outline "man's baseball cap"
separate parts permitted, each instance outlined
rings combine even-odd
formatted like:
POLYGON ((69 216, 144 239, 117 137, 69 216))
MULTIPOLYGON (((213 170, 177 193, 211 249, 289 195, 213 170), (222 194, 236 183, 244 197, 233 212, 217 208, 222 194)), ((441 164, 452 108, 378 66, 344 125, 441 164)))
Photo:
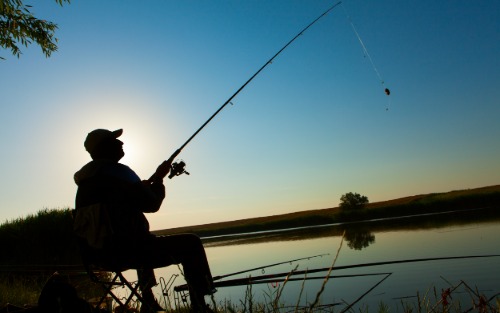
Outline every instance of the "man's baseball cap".
POLYGON ((106 140, 111 139, 115 139, 121 136, 123 132, 123 129, 119 129, 114 131, 110 131, 105 129, 97 129, 92 131, 88 134, 84 143, 85 149, 90 153, 92 153, 99 144, 106 140))

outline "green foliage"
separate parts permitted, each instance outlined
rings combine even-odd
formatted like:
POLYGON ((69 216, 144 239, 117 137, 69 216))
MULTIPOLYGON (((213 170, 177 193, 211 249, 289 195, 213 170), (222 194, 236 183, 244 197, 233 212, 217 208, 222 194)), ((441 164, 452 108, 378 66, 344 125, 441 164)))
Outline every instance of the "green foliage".
MULTIPOLYGON (((50 57, 51 53, 57 51, 57 38, 53 37, 57 28, 57 24, 45 20, 36 18, 31 11, 33 6, 26 4, 21 0, 2 0, 0 3, 0 45, 3 49, 10 50, 13 55, 19 58, 21 54, 20 45, 27 47, 34 42, 39 45, 46 57, 50 57)), ((61 7, 65 1, 69 4, 70 0, 55 0, 61 7)))
MULTIPOLYGON (((451 211, 478 209, 495 208, 500 209, 500 191, 494 190, 488 192, 484 192, 480 190, 474 191, 467 193, 465 191, 455 192, 430 194, 428 195, 416 196, 412 199, 401 203, 395 202, 389 202, 385 205, 369 206, 364 213, 366 219, 416 215, 433 213, 451 211)), ((496 215, 498 215, 498 210, 496 210, 496 215)), ((459 216, 454 217, 459 219, 459 216)))
POLYGON ((354 193, 350 192, 341 196, 340 201, 339 207, 343 210, 358 210, 363 209, 368 202, 369 202, 368 198, 357 193, 354 193))
POLYGON ((40 280, 33 277, 7 277, 2 275, 0 278, 0 308, 4 307, 8 303, 16 305, 21 306, 25 304, 36 304, 41 291, 43 287, 43 282, 40 282, 40 280))
MULTIPOLYGON (((2 273, 0 275, 0 312, 5 312, 1 309, 8 303, 18 306, 31 305, 36 305, 40 296, 42 289, 53 273, 2 273)), ((84 272, 69 272, 65 273, 59 273, 60 276, 65 278, 76 290, 79 297, 87 300, 99 298, 103 295, 103 290, 95 283, 91 281, 88 275, 84 272)), ((105 279, 111 280, 109 273, 102 273, 105 279)))
MULTIPOLYGON (((68 209, 42 210, 34 214, 8 221, 0 225, 0 245, 2 249, 0 256, 0 308, 8 303, 20 306, 27 304, 36 304, 41 291, 47 280, 55 271, 68 276, 81 298, 88 299, 102 295, 102 290, 89 280, 88 274, 78 267, 82 264, 79 250, 73 235, 72 224, 72 210, 68 209), (66 271, 67 266, 77 266, 72 269, 66 271)), ((105 273, 103 275, 110 276, 105 273)))
POLYGON ((72 224, 72 214, 70 209, 54 210, 46 210, 38 211, 38 213, 14 220, 0 225, 0 245, 4 252, 0 256, 0 266, 30 266, 37 265, 50 266, 74 264, 81 264, 78 248, 73 235, 72 224))

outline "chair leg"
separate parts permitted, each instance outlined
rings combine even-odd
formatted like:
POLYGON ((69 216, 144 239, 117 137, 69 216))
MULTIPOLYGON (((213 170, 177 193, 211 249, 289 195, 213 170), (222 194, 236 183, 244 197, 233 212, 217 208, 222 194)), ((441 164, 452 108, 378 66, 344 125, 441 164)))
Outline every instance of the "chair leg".
POLYGON ((109 294, 116 302, 121 304, 121 300, 112 292, 113 287, 121 285, 121 283, 116 281, 119 277, 115 272, 112 279, 110 282, 100 280, 94 273, 91 273, 91 277, 92 281, 93 281, 101 286, 104 291, 103 295, 101 297, 95 306, 97 308, 101 306, 105 301, 109 294))
POLYGON ((123 284, 127 286, 130 291, 130 294, 123 306, 127 306, 131 300, 135 297, 136 297, 137 301, 141 303, 141 306, 144 302, 144 299, 138 291, 139 287, 139 284, 132 285, 131 283, 126 280, 121 272, 118 272, 117 275, 119 276, 120 280, 123 284))
POLYGON ((93 272, 91 275, 92 280, 100 285, 103 289, 104 293, 97 304, 96 303, 96 308, 100 307, 105 301, 108 295, 112 297, 115 302, 121 307, 126 308, 135 297, 141 305, 145 302, 143 298, 139 291, 139 284, 135 283, 136 284, 131 283, 123 276, 122 272, 116 272, 112 272, 113 274, 111 281, 104 281, 100 279, 93 272), (113 288, 118 286, 126 287, 130 293, 126 298, 120 298, 113 292, 113 288))

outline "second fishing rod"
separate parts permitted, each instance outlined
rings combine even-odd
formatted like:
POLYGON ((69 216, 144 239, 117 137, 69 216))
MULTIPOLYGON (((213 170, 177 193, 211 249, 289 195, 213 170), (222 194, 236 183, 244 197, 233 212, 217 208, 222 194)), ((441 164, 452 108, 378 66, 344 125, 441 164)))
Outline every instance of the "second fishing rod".
POLYGON ((200 128, 196 130, 192 136, 188 138, 186 142, 170 156, 170 158, 162 163, 157 171, 149 179, 149 181, 154 181, 162 178, 167 174, 163 174, 163 172, 159 169, 166 166, 171 166, 169 177, 170 179, 181 174, 189 174, 185 169, 186 164, 182 161, 178 162, 173 162, 175 159, 181 152, 201 130, 233 100, 251 81, 279 55, 290 45, 308 29, 331 11, 342 3, 341 0, 330 7, 305 27, 298 33, 276 53, 259 69, 232 95, 225 101, 222 105, 200 128))

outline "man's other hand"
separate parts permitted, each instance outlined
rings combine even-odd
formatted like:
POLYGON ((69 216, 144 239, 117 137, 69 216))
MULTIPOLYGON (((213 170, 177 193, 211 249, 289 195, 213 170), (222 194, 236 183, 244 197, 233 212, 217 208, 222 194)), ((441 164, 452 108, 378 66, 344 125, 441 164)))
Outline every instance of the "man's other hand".
POLYGON ((155 179, 160 181, 170 172, 171 166, 171 161, 169 160, 170 161, 165 161, 160 164, 157 169, 154 175, 155 179))

